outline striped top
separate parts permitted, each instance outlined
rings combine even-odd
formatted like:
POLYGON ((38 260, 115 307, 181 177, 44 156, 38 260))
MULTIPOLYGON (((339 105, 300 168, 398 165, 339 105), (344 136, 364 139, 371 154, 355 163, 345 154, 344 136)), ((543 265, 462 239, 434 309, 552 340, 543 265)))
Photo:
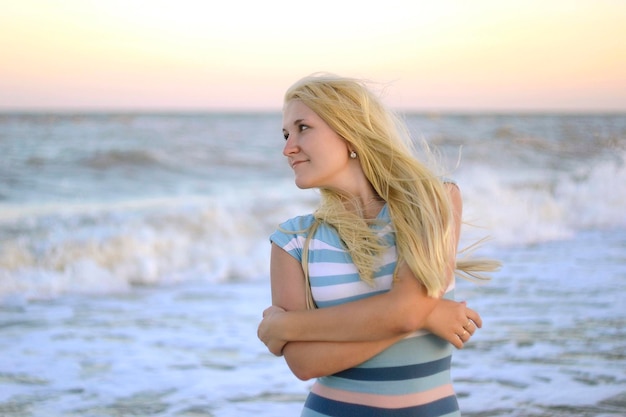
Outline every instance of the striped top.
MULTIPOLYGON (((301 416, 305 417, 336 416, 382 417, 393 416, 447 417, 460 416, 456 397, 451 383, 450 370, 452 347, 448 342, 428 332, 417 331, 359 366, 328 376, 317 379, 305 403, 301 416)), ((387 204, 378 215, 379 225, 373 226, 389 245, 382 257, 380 268, 374 276, 374 285, 371 286, 360 279, 357 270, 334 228, 322 223, 311 240, 309 248, 309 273, 313 297, 319 308, 323 308, 371 296, 388 291, 391 287, 396 261, 395 235, 391 224, 387 204)), ((312 214, 293 218, 281 224, 279 229, 271 235, 270 240, 300 261, 307 230, 314 220, 312 214)), ((454 281, 445 293, 445 298, 453 298, 454 281)))

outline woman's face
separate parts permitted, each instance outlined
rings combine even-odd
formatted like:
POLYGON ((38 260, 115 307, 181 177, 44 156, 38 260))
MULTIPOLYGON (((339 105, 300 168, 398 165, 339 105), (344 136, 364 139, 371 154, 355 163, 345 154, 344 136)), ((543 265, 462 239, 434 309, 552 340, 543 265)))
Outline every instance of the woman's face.
POLYGON ((353 180, 356 161, 349 158, 350 151, 347 142, 340 136, 321 118, 300 100, 293 100, 286 103, 283 113, 283 132, 286 142, 282 153, 288 158, 288 162, 294 171, 296 185, 301 189, 314 188, 325 188, 348 191, 353 180))

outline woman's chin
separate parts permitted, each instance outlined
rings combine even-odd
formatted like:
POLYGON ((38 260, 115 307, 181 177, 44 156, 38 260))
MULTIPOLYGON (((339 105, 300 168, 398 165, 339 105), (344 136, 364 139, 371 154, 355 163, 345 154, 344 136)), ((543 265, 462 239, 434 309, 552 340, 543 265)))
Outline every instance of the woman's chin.
POLYGON ((315 186, 309 182, 296 178, 295 183, 296 186, 301 189, 306 189, 315 188, 315 186))

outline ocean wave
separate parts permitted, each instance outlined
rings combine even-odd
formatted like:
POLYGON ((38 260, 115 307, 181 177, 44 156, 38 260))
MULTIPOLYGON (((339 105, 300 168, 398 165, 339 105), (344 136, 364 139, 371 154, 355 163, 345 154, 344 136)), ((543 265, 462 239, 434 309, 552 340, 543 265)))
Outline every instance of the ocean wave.
MULTIPOLYGON (((0 206, 0 298, 14 296, 30 299, 48 298, 67 293, 84 293, 91 294, 124 292, 136 285, 163 285, 194 280, 207 280, 213 282, 266 279, 269 271, 269 235, 282 220, 313 211, 318 197, 316 192, 297 190, 290 179, 283 182, 263 182, 247 187, 226 187, 210 196, 197 196, 77 205, 66 204, 0 206)), ((538 171, 515 175, 514 171, 503 173, 493 166, 476 164, 460 169, 455 175, 464 196, 465 220, 469 225, 464 228, 462 246, 486 236, 494 238, 484 248, 495 251, 513 245, 533 245, 545 241, 572 239, 580 230, 626 228, 626 152, 603 159, 573 171, 538 171)))
POLYGON ((577 169, 558 172, 553 170, 526 172, 517 175, 513 172, 506 173, 485 165, 475 165, 459 173, 459 181, 462 185, 465 203, 466 219, 480 226, 479 230, 487 230, 499 245, 527 245, 551 240, 570 239, 582 230, 626 227, 626 216, 623 211, 626 206, 626 152, 622 151, 605 158, 595 160, 588 164, 579 164, 577 169))
POLYGON ((299 212, 310 210, 305 200, 300 211, 297 204, 285 204, 285 194, 275 186, 273 190, 265 190, 260 194, 254 194, 254 190, 246 190, 242 199, 237 191, 217 197, 195 197, 129 202, 122 204, 79 206, 52 206, 28 210, 4 208, 0 217, 0 237, 3 241, 0 251, 0 297, 17 296, 29 299, 53 298, 66 293, 96 294, 128 291, 133 285, 165 285, 184 281, 201 280, 214 282, 258 279, 266 275, 269 268, 269 235, 280 221, 299 212))

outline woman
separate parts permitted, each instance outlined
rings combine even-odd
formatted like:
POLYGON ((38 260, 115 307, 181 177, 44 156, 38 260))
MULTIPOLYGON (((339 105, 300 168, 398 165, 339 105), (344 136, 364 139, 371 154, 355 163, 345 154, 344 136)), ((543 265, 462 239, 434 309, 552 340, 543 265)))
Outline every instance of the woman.
POLYGON ((259 328, 259 337, 275 355, 283 355, 294 374, 304 380, 317 377, 301 416, 456 416, 459 412, 449 373, 452 345, 461 348, 481 324, 480 316, 464 304, 452 301, 455 269, 481 279, 480 271, 494 270, 496 263, 485 261, 455 262, 460 230, 462 203, 458 187, 437 177, 414 157, 399 124, 361 81, 327 75, 317 75, 301 79, 286 92, 283 113, 284 153, 294 172, 296 185, 302 189, 315 188, 320 189, 321 201, 316 213, 287 220, 272 236, 271 265, 272 306, 266 310, 259 328), (318 309, 307 309, 307 293, 309 289, 318 309))

